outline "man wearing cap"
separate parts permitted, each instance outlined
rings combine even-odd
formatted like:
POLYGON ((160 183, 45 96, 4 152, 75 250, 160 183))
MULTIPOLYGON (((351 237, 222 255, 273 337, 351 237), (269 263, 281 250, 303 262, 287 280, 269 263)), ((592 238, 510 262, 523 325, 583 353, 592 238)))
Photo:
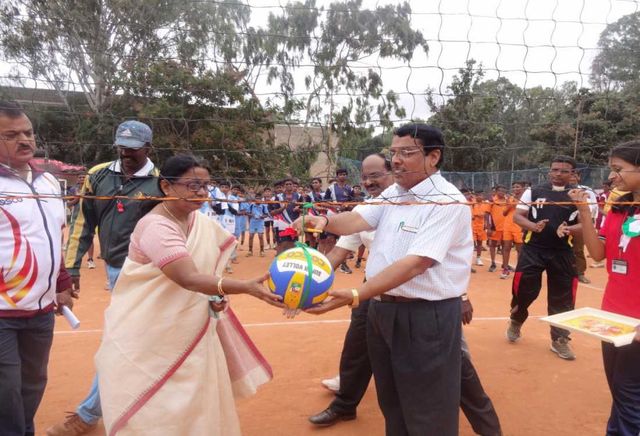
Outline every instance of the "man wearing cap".
MULTIPOLYGON (((332 298, 306 311, 312 313, 323 313, 348 304, 355 309, 362 301, 370 300, 367 323, 367 345, 380 407, 385 418, 386 435, 426 435, 453 436, 458 434, 458 419, 461 390, 461 297, 467 288, 470 276, 472 251, 471 212, 464 197, 457 188, 443 178, 439 171, 443 156, 444 141, 440 130, 425 124, 408 124, 395 130, 390 149, 395 183, 381 193, 383 204, 361 204, 358 210, 331 216, 306 216, 305 225, 342 235, 376 229, 376 235, 372 243, 366 270, 366 282, 354 289, 338 289, 328 292, 332 298)), ((300 229, 302 223, 299 219, 293 226, 300 229)))
MULTIPOLYGON (((138 121, 125 121, 117 127, 114 145, 117 149, 118 159, 97 165, 89 170, 81 193, 86 196, 107 197, 107 199, 82 198, 77 209, 72 217, 65 258, 65 264, 73 279, 75 293, 80 290, 80 268, 82 258, 92 243, 97 227, 102 259, 106 264, 109 286, 113 288, 128 252, 130 237, 139 219, 151 208, 155 205, 155 201, 141 201, 141 197, 157 197, 162 196, 158 184, 159 171, 148 157, 152 141, 152 132, 149 126, 138 121)), ((47 436, 66 436, 83 434, 92 430, 102 416, 96 375, 89 395, 65 421, 47 429, 47 436)))

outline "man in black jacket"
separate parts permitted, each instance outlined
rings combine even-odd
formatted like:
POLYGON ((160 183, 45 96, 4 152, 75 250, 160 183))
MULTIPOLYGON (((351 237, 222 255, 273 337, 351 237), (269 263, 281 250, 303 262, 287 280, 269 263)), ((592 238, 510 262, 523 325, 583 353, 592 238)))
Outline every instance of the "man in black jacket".
MULTIPOLYGON (((136 121, 125 121, 117 128, 115 142, 118 154, 117 160, 100 164, 89 170, 82 191, 83 196, 110 197, 105 199, 82 198, 72 218, 65 257, 65 264, 73 279, 75 292, 80 291, 80 277, 79 270, 82 258, 92 243, 97 227, 100 244, 101 256, 106 263, 109 286, 113 288, 128 252, 130 237, 139 219, 155 205, 155 201, 145 201, 140 198, 162 196, 158 184, 159 171, 148 157, 151 149, 152 131, 146 124, 136 121)), ((98 388, 98 380, 96 375, 89 395, 65 421, 47 429, 47 436, 64 436, 84 434, 92 430, 102 416, 98 388)))

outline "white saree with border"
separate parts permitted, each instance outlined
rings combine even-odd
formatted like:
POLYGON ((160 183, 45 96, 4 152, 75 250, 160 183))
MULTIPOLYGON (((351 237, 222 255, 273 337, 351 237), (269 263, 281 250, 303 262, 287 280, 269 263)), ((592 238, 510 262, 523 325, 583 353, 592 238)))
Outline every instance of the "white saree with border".
MULTIPOLYGON (((222 345, 216 331, 217 320, 210 316, 208 296, 179 287, 152 264, 138 264, 127 257, 112 296, 110 305, 105 314, 105 328, 101 345, 95 359, 98 373, 104 423, 108 435, 214 435, 231 436, 241 434, 235 406, 231 379, 222 345)), ((235 239, 217 223, 198 213, 185 244, 199 272, 220 274, 235 244, 235 239)))

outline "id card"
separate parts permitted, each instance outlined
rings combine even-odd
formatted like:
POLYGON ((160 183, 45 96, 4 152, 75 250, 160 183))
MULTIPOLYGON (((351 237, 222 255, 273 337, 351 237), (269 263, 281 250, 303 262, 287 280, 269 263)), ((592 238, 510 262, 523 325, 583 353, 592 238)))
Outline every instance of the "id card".
POLYGON ((612 262, 612 272, 615 273, 623 275, 627 275, 628 268, 628 264, 627 261, 619 259, 614 259, 612 262))

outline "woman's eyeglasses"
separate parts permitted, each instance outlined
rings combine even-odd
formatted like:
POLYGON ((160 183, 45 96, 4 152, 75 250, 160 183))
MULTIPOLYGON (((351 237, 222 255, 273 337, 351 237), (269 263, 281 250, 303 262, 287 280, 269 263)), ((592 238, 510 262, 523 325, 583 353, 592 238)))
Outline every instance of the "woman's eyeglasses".
POLYGON ((209 187, 209 183, 193 182, 176 182, 178 181, 170 183, 184 186, 190 191, 196 193, 203 189, 208 192, 209 187))

